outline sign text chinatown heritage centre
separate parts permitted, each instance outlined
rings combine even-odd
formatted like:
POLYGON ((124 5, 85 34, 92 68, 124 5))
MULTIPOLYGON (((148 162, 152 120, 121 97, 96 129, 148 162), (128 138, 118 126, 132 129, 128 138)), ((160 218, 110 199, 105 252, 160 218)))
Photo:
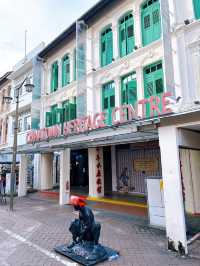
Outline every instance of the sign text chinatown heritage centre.
MULTIPOLYGON (((72 134, 77 134, 108 126, 105 121, 108 114, 107 112, 100 112, 93 115, 89 115, 85 117, 69 121, 62 124, 55 125, 51 127, 45 128, 38 130, 33 130, 28 132, 26 138, 28 143, 33 143, 47 140, 63 136, 68 136, 72 134)), ((168 98, 172 95, 169 91, 159 96, 152 96, 148 99, 143 99, 138 101, 135 108, 130 104, 125 104, 119 107, 115 107, 112 111, 112 125, 122 124, 129 121, 143 119, 162 115, 173 112, 167 107, 170 102, 168 98), (149 113, 147 116, 147 103, 149 107, 149 113)))

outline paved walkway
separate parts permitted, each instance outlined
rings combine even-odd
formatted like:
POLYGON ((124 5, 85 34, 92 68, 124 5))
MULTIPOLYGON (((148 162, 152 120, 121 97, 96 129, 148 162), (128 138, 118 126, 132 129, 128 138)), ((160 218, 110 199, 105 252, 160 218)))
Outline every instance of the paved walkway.
MULTIPOLYGON (((71 237, 68 232, 68 228, 71 221, 75 216, 70 206, 59 207, 55 200, 48 200, 36 194, 24 198, 15 200, 15 210, 12 214, 8 210, 8 206, 0 206, 0 266, 59 266, 64 265, 73 266, 78 265, 65 258, 54 253, 53 248, 56 246, 70 241, 71 237)), ((145 266, 181 266, 190 265, 200 266, 200 260, 186 258, 182 258, 166 250, 165 245, 165 236, 162 231, 150 229, 147 226, 146 218, 140 216, 134 217, 131 215, 100 209, 95 209, 95 214, 96 218, 102 225, 101 243, 111 247, 120 251, 121 256, 117 261, 103 263, 102 265, 145 266)))

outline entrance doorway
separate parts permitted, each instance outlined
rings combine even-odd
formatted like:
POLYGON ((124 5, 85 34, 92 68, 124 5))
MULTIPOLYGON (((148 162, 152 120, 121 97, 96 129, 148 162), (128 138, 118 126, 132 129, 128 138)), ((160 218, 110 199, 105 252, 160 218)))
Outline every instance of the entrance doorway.
POLYGON ((112 194, 112 170, 111 153, 111 147, 109 146, 103 148, 103 157, 104 173, 104 193, 105 195, 109 195, 112 194))
POLYGON ((82 195, 88 195, 89 191, 89 183, 88 164, 88 150, 86 149, 83 149, 79 150, 75 150, 71 151, 71 159, 70 157, 71 162, 70 177, 70 181, 71 191, 72 193, 76 193, 82 195))

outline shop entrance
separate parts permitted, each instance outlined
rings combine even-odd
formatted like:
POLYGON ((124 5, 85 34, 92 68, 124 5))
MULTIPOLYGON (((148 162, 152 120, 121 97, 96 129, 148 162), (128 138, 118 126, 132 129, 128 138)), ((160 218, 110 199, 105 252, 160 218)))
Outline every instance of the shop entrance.
POLYGON ((111 154, 111 147, 104 147, 103 150, 103 157, 104 173, 104 192, 105 196, 108 195, 112 194, 112 171, 111 154))
POLYGON ((70 184, 71 188, 70 189, 72 193, 76 193, 82 195, 88 195, 89 191, 89 183, 88 164, 88 150, 86 149, 82 149, 80 150, 72 150, 71 152, 71 156, 70 161, 71 159, 70 179, 70 184))

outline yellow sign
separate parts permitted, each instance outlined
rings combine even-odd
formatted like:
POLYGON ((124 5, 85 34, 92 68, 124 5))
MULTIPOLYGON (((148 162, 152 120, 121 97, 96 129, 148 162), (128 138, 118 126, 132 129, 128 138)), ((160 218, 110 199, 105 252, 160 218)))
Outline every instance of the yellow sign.
POLYGON ((137 159, 139 160, 134 160, 134 171, 141 171, 150 172, 154 172, 158 171, 158 159, 137 159))

